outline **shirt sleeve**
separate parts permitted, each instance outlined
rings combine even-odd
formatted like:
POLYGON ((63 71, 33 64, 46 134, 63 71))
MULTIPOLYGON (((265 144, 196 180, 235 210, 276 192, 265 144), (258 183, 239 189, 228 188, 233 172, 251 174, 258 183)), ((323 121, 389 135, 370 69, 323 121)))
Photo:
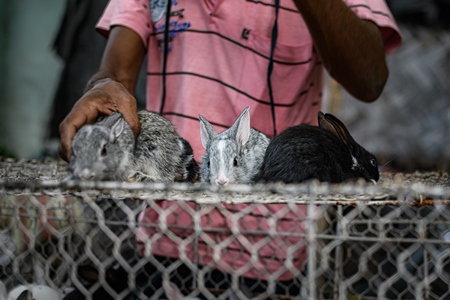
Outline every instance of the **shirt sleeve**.
POLYGON ((108 36, 112 27, 118 25, 126 27, 137 33, 141 38, 146 48, 147 48, 149 35, 153 32, 153 26, 151 21, 150 12, 147 0, 111 0, 108 4, 102 16, 96 26, 96 28, 102 35, 108 36))
POLYGON ((369 20, 377 24, 380 29, 384 42, 386 54, 390 54, 400 46, 402 38, 398 27, 393 16, 384 0, 344 0, 350 8, 354 12, 362 19, 369 20))

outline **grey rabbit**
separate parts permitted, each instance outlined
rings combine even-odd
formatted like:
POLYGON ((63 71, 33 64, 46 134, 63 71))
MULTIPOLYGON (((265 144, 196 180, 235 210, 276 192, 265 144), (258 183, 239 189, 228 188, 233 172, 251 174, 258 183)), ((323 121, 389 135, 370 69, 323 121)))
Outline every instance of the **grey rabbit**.
POLYGON ((365 149, 354 140, 343 123, 333 115, 319 112, 318 116, 319 126, 315 126, 303 124, 290 127, 273 138, 267 149, 260 172, 253 180, 260 182, 273 182, 298 183, 315 178, 324 182, 337 183, 362 178, 375 183, 379 178, 379 172, 376 157, 365 149))
POLYGON ((247 106, 231 127, 218 134, 211 124, 203 117, 199 115, 200 123, 200 131, 202 144, 206 151, 202 159, 200 166, 200 173, 201 181, 219 185, 227 185, 231 183, 252 183, 252 179, 257 173, 261 166, 264 154, 270 141, 268 137, 250 126, 250 108, 247 106))
POLYGON ((165 117, 153 112, 143 110, 138 112, 141 129, 140 134, 135 138, 130 127, 119 113, 114 113, 92 125, 85 125, 77 132, 72 143, 72 156, 69 167, 72 176, 79 179, 94 180, 143 181, 158 182, 195 181, 198 173, 198 166, 194 159, 193 151, 189 143, 178 135, 173 126, 165 117))

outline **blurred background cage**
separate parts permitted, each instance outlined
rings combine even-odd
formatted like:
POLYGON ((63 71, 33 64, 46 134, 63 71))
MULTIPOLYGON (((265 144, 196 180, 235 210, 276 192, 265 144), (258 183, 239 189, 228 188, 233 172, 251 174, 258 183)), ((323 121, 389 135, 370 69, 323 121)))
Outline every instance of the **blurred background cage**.
POLYGON ((0 163, 0 277, 8 290, 20 284, 35 283, 48 285, 64 295, 76 289, 88 299, 164 299, 164 282, 176 283, 182 294, 207 299, 450 299, 450 180, 447 172, 383 173, 377 186, 360 182, 335 185, 312 182, 295 185, 240 185, 221 187, 198 184, 176 184, 62 181, 67 176, 66 164, 59 161, 16 160, 1 158, 0 163), (144 204, 156 214, 154 222, 144 222, 140 216, 144 204), (216 210, 226 217, 227 223, 216 225, 211 217, 216 210), (168 240, 176 246, 167 250, 168 240), (252 222, 243 222, 243 218, 251 218, 252 222))

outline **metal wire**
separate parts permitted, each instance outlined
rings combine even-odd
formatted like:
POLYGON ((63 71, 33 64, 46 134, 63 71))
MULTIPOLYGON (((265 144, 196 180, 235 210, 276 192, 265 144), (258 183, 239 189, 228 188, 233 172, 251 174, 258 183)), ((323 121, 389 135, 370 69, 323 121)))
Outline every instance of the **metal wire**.
POLYGON ((223 187, 200 184, 181 184, 102 182, 83 182, 63 180, 67 177, 66 166, 63 162, 0 159, 0 278, 9 290, 18 284, 34 283, 45 284, 58 291, 62 296, 75 289, 90 299, 165 299, 170 285, 163 284, 172 281, 184 295, 209 299, 382 299, 449 299, 450 269, 450 185, 448 173, 440 172, 401 174, 383 173, 377 186, 361 182, 332 185, 313 181, 296 185, 234 185, 223 187))

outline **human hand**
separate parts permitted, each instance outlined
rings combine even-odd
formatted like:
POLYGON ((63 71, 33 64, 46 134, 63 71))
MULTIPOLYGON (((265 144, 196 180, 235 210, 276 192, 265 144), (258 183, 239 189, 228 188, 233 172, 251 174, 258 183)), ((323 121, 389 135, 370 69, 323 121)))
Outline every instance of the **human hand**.
POLYGON ((94 86, 83 95, 75 104, 71 111, 61 123, 59 127, 60 137, 59 156, 64 160, 69 162, 71 155, 71 143, 76 133, 83 125, 95 123, 99 115, 109 115, 114 112, 119 112, 123 115, 124 119, 130 126, 136 137, 140 131, 140 125, 137 113, 137 105, 136 100, 132 94, 120 83, 109 78, 105 78, 96 82, 94 86))

